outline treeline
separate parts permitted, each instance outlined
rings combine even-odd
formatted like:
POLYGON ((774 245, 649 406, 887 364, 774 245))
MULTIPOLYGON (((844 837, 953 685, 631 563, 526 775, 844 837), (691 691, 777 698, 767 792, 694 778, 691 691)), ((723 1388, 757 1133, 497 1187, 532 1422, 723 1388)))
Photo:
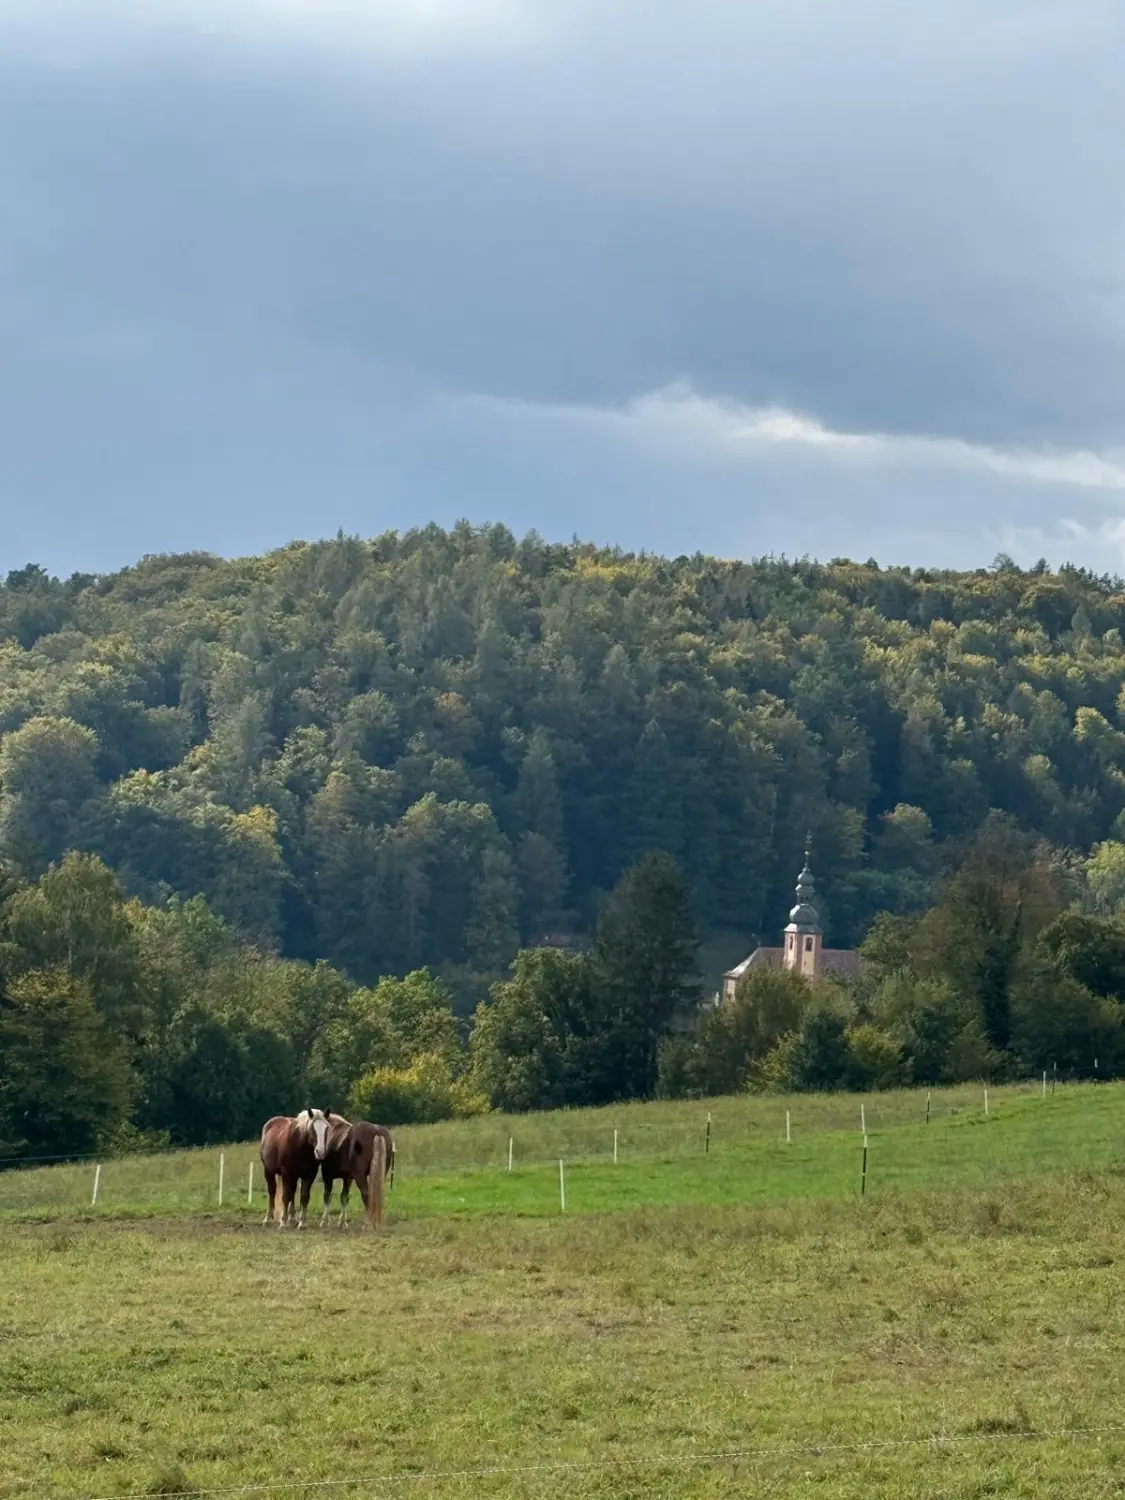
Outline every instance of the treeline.
POLYGON ((359 986, 428 967, 467 1018, 520 951, 557 932, 591 934, 606 894, 647 849, 669 852, 692 887, 698 925, 772 943, 811 828, 828 941, 856 944, 879 912, 917 914, 931 902, 948 852, 1000 809, 1037 838, 1115 864, 1125 797, 1125 595, 1119 582, 1072 569, 1022 571, 1006 560, 972 574, 882 569, 873 564, 659 558, 513 537, 505 528, 460 526, 361 540, 346 537, 229 563, 207 555, 150 558, 116 575, 55 580, 33 565, 9 574, 0 591, 0 857, 30 883, 71 850, 98 855, 131 896, 160 911, 200 896, 237 938, 289 959, 330 964, 359 986))
POLYGON ((497 1109, 516 1111, 609 1103, 621 1099, 703 1096, 745 1090, 866 1089, 1024 1076, 1050 1067, 1070 1076, 1111 1078, 1125 1074, 1125 925, 1091 910, 1090 878, 1082 864, 993 813, 939 876, 935 903, 918 915, 880 914, 862 947, 863 969, 857 982, 809 981, 780 971, 750 970, 732 1000, 715 1009, 701 1003, 692 892, 670 855, 653 851, 629 868, 602 905, 588 952, 524 949, 468 1023, 455 1015, 451 991, 426 968, 361 987, 329 964, 279 958, 248 945, 198 897, 153 908, 126 896, 115 876, 95 855, 70 854, 35 881, 0 881, 0 1158, 9 1161, 45 1155, 223 1141, 253 1136, 268 1116, 314 1104, 390 1124, 433 1121, 497 1109))
POLYGON ((480 1113, 496 1105, 517 1109, 651 1095, 657 1085, 659 1043, 676 1024, 691 1024, 698 997, 690 892, 671 859, 657 853, 628 871, 604 905, 590 954, 572 958, 554 951, 525 952, 470 1028, 454 1015, 451 992, 425 968, 363 988, 329 965, 277 958, 248 945, 198 897, 153 908, 126 897, 117 879, 96 856, 71 853, 33 882, 0 878, 0 1164, 48 1156, 252 1138, 269 1116, 316 1104, 393 1125, 480 1113))

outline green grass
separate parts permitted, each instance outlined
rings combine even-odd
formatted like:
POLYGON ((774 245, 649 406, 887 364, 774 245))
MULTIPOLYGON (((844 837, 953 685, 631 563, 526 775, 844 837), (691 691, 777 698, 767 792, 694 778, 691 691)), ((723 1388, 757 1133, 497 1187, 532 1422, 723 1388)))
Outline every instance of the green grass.
MULTIPOLYGON (((100 1211, 89 1214, 87 1166, 3 1174, 0 1186, 0 1496, 107 1496, 265 1484, 277 1496, 706 1497, 734 1494, 891 1500, 1001 1496, 1079 1500, 1125 1490, 1125 1430, 1120 1371, 1125 1345, 1125 1090, 1062 1088, 1044 1101, 1035 1090, 994 1090, 985 1122, 979 1089, 934 1095, 931 1125, 923 1124, 924 1094, 868 1095, 869 1190, 860 1202, 857 1099, 716 1100, 710 1154, 701 1149, 706 1106, 661 1105, 405 1131, 386 1233, 265 1233, 242 1204, 214 1209, 217 1152, 107 1162, 100 1211), (568 1154, 567 1215, 558 1213, 557 1154, 568 1154), (503 1170, 510 1131, 524 1150, 511 1177, 503 1170), (794 1144, 784 1145, 785 1108, 793 1114, 794 1144), (606 1160, 617 1124, 622 1159, 606 1160)), ((251 1152, 226 1148, 232 1190, 251 1152)))
MULTIPOLYGON (((914 1091, 861 1096, 743 1097, 689 1104, 646 1104, 518 1117, 494 1116, 398 1131, 396 1184, 389 1206, 398 1219, 430 1215, 553 1215, 559 1211, 558 1159, 565 1158, 568 1212, 604 1212, 639 1206, 778 1202, 790 1199, 848 1197, 859 1193, 861 1165, 861 1108, 869 1131, 867 1192, 979 1184, 1000 1176, 1027 1174, 1076 1165, 1104 1166, 1117 1160, 1118 1129, 1125 1093, 1110 1085, 1065 1088, 1042 1099, 1039 1089, 1020 1086, 991 1090, 987 1119, 980 1086, 934 1091, 926 1125, 926 1094, 914 1091), (514 1171, 507 1172, 508 1140, 513 1140, 514 1171), (792 1142, 785 1141, 785 1112, 790 1112, 792 1142), (618 1132, 618 1162, 612 1162, 614 1129, 618 1132), (710 1151, 706 1150, 706 1120, 711 1115, 710 1151)), ((102 1163, 98 1213, 109 1217, 217 1210, 219 1153, 218 1149, 121 1158, 102 1163)), ((0 1173, 0 1222, 6 1217, 68 1217, 90 1204, 94 1163, 0 1173)), ((255 1143, 225 1146, 224 1213, 251 1218, 264 1212, 265 1198, 255 1143), (255 1201, 248 1207, 249 1168, 255 1166, 255 1201)))

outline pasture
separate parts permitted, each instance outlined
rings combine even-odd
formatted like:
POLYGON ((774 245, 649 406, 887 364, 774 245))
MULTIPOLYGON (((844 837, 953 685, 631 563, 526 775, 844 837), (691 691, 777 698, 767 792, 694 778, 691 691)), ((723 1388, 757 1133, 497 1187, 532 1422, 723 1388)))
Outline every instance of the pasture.
POLYGON ((927 1126, 924 1093, 868 1095, 869 1189, 861 1202, 858 1098, 739 1099, 467 1122, 399 1133, 398 1177, 383 1234, 262 1231, 263 1200, 245 1204, 250 1147, 225 1147, 226 1201, 217 1207, 217 1150, 104 1162, 98 1209, 89 1207, 91 1164, 0 1174, 0 1496, 108 1496, 234 1489, 279 1496, 797 1496, 1100 1496, 1125 1489, 1125 1403, 1118 1388, 1125 1328, 1125 1089, 1111 1086, 993 1090, 987 1120, 979 1088, 935 1093, 927 1126), (559 1213, 557 1157, 567 1158, 567 1212, 559 1213), (703 1152, 706 1111, 712 1112, 711 1150, 703 1152))

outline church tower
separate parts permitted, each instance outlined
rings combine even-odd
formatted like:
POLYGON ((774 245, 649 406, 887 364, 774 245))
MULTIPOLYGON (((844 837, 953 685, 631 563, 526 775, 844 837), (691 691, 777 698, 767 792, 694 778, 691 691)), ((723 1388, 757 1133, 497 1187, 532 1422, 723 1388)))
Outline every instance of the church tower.
POLYGON ((733 1002, 737 997, 739 983, 751 970, 782 968, 812 981, 829 974, 848 982, 858 981, 862 973, 860 954, 854 950, 824 948, 819 914, 814 905, 815 888, 810 866, 811 834, 806 840, 805 863, 797 881, 796 898, 780 947, 759 947, 739 964, 723 975, 721 994, 716 995, 714 1004, 733 1002))
POLYGON ((784 931, 783 966, 788 970, 799 973, 809 979, 817 978, 820 972, 823 941, 818 912, 812 904, 815 893, 814 881, 809 866, 809 849, 806 848, 804 867, 798 877, 796 889, 797 902, 790 912, 790 921, 784 931))

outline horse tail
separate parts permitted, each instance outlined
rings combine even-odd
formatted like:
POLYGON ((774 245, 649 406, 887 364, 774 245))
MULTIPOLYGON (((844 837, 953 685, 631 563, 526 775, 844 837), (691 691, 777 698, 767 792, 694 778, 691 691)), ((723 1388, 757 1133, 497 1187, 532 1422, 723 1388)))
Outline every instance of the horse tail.
POLYGON ((366 1202, 367 1222, 374 1229, 378 1229, 383 1221, 385 1194, 385 1176, 387 1168, 386 1144, 381 1135, 373 1134, 371 1161, 368 1169, 366 1202))

